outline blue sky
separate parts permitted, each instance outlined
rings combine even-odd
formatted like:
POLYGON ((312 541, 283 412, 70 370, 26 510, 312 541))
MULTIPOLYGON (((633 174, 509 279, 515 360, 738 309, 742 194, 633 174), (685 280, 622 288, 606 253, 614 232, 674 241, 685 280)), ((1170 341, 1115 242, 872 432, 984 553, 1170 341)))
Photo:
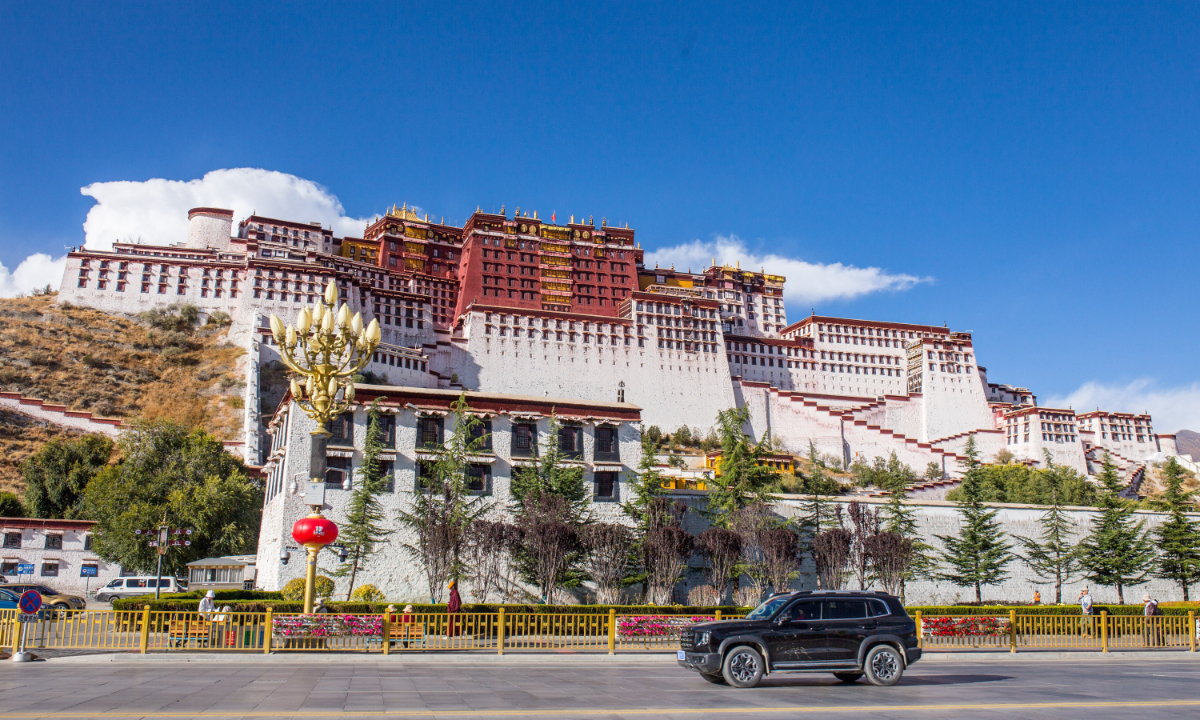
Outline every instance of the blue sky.
MULTIPOLYGON (((114 209, 88 233, 171 235, 136 210, 155 198, 181 198, 178 185, 144 186, 147 180, 194 181, 222 168, 259 168, 312 181, 332 214, 358 220, 404 201, 459 224, 476 206, 589 215, 631 225, 653 257, 691 261, 718 245, 750 262, 772 254, 794 263, 788 311, 941 324, 975 332, 978 352, 992 380, 1030 386, 1042 399, 1157 413, 1160 431, 1200 426, 1195 289, 1200 221, 1200 6, 1193 3, 979 4, 586 4, 238 4, 5 2, 0 11, 0 283, 32 253, 62 256, 64 246, 84 242, 83 224, 100 197, 114 209)), ((217 178, 186 188, 196 197, 248 192, 251 207, 309 208, 282 197, 299 186, 272 174, 217 178)))

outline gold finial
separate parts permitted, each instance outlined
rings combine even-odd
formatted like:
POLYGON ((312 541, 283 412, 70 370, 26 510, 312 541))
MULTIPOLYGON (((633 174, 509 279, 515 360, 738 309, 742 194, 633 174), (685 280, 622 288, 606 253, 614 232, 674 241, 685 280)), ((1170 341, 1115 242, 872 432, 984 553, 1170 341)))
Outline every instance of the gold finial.
POLYGON ((505 206, 502 204, 500 212, 500 213, 503 217, 505 214, 505 206))
POLYGON ((533 216, 536 221, 538 218, 538 212, 536 211, 535 210, 533 216))
POLYGON ((575 222, 574 216, 573 213, 570 217, 570 224, 574 224, 575 222))
POLYGON ((603 218, 602 216, 602 227, 606 227, 606 218, 603 218))
POLYGON ((425 213, 424 220, 427 224, 429 220, 429 217, 428 213, 425 213))
POLYGON ((445 225, 445 219, 442 215, 440 224, 443 225, 445 225))

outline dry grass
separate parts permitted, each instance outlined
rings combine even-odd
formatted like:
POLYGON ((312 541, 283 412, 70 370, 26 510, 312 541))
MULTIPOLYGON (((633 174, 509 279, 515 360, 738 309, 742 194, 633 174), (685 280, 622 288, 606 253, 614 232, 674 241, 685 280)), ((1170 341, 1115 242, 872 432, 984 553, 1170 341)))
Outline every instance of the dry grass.
POLYGON ((98 415, 125 418, 140 416, 178 420, 190 427, 202 427, 224 441, 237 439, 243 412, 237 407, 245 386, 236 367, 244 350, 224 344, 227 328, 210 326, 184 332, 156 329, 140 320, 79 307, 59 307, 53 295, 0 300, 0 389, 20 393, 98 415))
POLYGON ((21 473, 21 467, 25 460, 35 453, 47 442, 60 438, 79 435, 78 431, 51 424, 4 408, 0 408, 0 491, 7 491, 23 495, 24 483, 21 473))

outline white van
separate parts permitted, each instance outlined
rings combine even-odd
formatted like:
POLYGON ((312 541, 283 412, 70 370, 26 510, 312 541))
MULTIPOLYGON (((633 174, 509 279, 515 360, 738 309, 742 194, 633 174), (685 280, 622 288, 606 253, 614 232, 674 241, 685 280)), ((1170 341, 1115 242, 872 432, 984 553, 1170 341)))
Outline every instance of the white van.
POLYGON ((171 593, 186 592, 186 588, 179 581, 172 577, 163 576, 159 587, 160 579, 153 576, 119 577, 96 591, 95 599, 99 602, 109 602, 113 600, 149 594, 154 594, 157 588, 163 593, 171 593))

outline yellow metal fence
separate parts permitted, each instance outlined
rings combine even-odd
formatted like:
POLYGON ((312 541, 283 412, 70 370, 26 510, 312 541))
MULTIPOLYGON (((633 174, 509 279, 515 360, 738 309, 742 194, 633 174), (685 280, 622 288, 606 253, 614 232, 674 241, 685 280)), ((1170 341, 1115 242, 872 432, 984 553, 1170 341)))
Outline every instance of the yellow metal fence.
MULTIPOLYGON (((205 651, 246 652, 363 652, 482 651, 503 654, 507 651, 607 652, 670 651, 679 648, 679 631, 690 622, 709 618, 572 613, 536 614, 495 612, 461 614, 433 613, 370 615, 216 612, 151 611, 148 607, 139 611, 42 611, 35 622, 18 623, 16 611, 0 611, 0 647, 13 648, 23 631, 28 648, 138 652, 205 651)), ((921 647, 929 651, 975 649, 1018 651, 1056 649, 1097 651, 1158 649, 1197 650, 1196 613, 1185 616, 1075 616, 1017 615, 982 617, 923 616, 916 612, 921 647)), ((717 613, 716 620, 741 617, 717 613)))
POLYGON ((1092 615, 1019 615, 1014 611, 1005 616, 978 617, 922 616, 922 612, 916 612, 921 648, 928 650, 989 649, 1016 652, 1020 650, 1091 650, 1095 651, 1173 649, 1196 651, 1198 630, 1195 613, 1168 616, 1110 615, 1106 612, 1092 615))

